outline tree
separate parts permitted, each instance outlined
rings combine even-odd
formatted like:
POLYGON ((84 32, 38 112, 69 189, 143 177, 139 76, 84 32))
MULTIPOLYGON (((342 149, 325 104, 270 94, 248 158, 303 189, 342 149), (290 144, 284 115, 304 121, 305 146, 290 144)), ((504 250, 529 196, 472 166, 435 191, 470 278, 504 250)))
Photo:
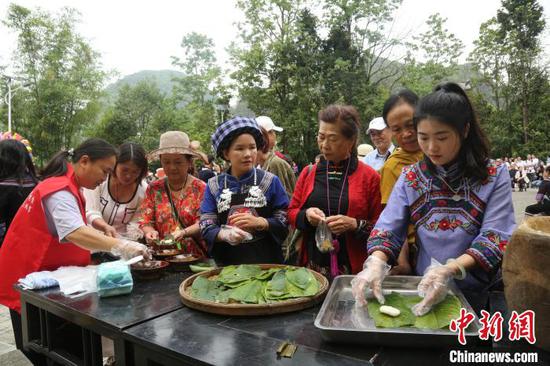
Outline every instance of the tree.
POLYGON ((394 63, 383 57, 396 42, 385 34, 384 25, 399 2, 395 0, 382 0, 324 1, 325 14, 320 20, 315 16, 309 3, 305 1, 261 0, 242 0, 237 3, 245 15, 246 22, 239 24, 240 42, 232 45, 231 54, 236 71, 232 75, 240 98, 257 114, 267 114, 284 127, 279 147, 301 164, 309 163, 318 152, 316 141, 318 111, 326 105, 336 102, 354 104, 363 115, 369 118, 379 115, 385 94, 382 87, 383 83, 392 76, 394 63), (324 32, 323 25, 327 25, 328 35, 324 40, 320 35, 324 32))
POLYGON ((126 141, 131 140, 141 143, 148 149, 152 149, 156 147, 159 135, 172 127, 176 127, 175 117, 166 118, 166 110, 175 110, 175 104, 170 102, 160 91, 155 83, 149 80, 144 80, 134 86, 124 85, 120 88, 114 104, 103 115, 99 124, 91 134, 105 139, 115 145, 119 145, 126 141), (161 122, 163 126, 159 129, 161 122))
POLYGON ((475 47, 468 57, 468 61, 472 63, 477 74, 472 81, 475 86, 480 88, 489 87, 491 94, 491 98, 495 106, 498 111, 505 110, 509 107, 509 92, 507 89, 507 69, 509 61, 508 58, 509 52, 508 45, 501 42, 499 25, 495 17, 481 24, 478 39, 473 42, 475 47))
POLYGON ((221 69, 217 66, 213 41, 204 35, 193 32, 184 36, 181 45, 183 52, 183 57, 172 57, 173 65, 178 67, 184 72, 185 76, 173 80, 177 83, 174 89, 173 95, 179 106, 177 113, 182 127, 192 138, 201 141, 202 146, 210 146, 210 136, 215 130, 217 119, 215 105, 222 104, 227 110, 230 97, 221 80, 221 69))
POLYGON ((536 64, 542 52, 540 45, 540 37, 545 27, 545 21, 542 6, 535 0, 502 0, 502 6, 497 12, 497 20, 499 25, 498 40, 502 43, 507 45, 509 60, 508 67, 508 73, 510 86, 517 91, 517 99, 521 104, 523 143, 529 143, 529 134, 530 110, 533 106, 530 102, 530 96, 538 91, 535 87, 545 71, 536 64))
POLYGON ((318 54, 317 20, 310 12, 303 8, 303 1, 274 0, 239 0, 237 5, 245 14, 246 22, 238 25, 241 36, 240 44, 234 43, 229 50, 236 70, 231 76, 235 81, 235 86, 241 99, 258 115, 263 114, 268 115, 285 129, 279 147, 299 161, 308 161, 315 144, 305 144, 304 140, 310 140, 315 123, 315 117, 319 100, 314 101, 315 108, 311 106, 311 101, 299 100, 299 96, 306 94, 311 98, 319 97, 320 88, 318 82, 318 59, 310 55, 318 54), (297 106, 301 104, 302 110, 297 113, 297 106), (305 62, 309 62, 305 69, 301 69, 305 62))
POLYGON ((97 101, 100 95, 102 85, 106 75, 101 69, 98 53, 76 32, 75 27, 78 20, 78 14, 74 9, 64 8, 56 17, 38 10, 32 11, 19 5, 11 4, 5 22, 6 26, 17 34, 17 49, 14 55, 14 70, 28 83, 28 87, 17 93, 18 102, 13 111, 14 119, 20 133, 24 134, 33 144, 33 151, 40 161, 44 161, 61 148, 75 145, 85 125, 95 120, 99 112, 97 101))
POLYGON ((463 47, 463 42, 445 28, 446 18, 441 17, 439 12, 430 16, 426 23, 428 30, 413 38, 413 42, 409 44, 409 50, 406 58, 404 72, 400 83, 421 95, 426 94, 432 90, 434 86, 444 81, 448 81, 449 77, 456 73, 458 64, 458 59, 462 53, 463 47))
POLYGON ((547 70, 542 63, 542 51, 540 47, 540 35, 544 29, 545 23, 542 17, 542 7, 535 1, 502 1, 502 8, 498 10, 497 15, 481 25, 479 38, 474 42, 475 48, 468 58, 478 75, 473 80, 473 86, 481 98, 485 98, 488 105, 482 120, 490 134, 493 145, 493 154, 497 156, 536 154, 549 154, 547 146, 549 126, 548 117, 548 97, 550 93, 547 70))

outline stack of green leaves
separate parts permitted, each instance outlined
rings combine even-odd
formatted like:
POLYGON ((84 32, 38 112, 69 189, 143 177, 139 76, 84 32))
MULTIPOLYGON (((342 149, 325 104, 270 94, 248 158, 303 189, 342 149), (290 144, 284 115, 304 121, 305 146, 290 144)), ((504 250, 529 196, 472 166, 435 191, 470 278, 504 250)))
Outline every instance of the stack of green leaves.
POLYGON ((382 305, 375 299, 370 300, 367 305, 369 314, 374 320, 377 327, 391 328, 404 327, 414 327, 424 329, 439 329, 448 327, 452 319, 457 319, 460 315, 460 310, 462 306, 460 301, 455 295, 449 295, 441 302, 435 305, 427 314, 417 317, 412 313, 411 308, 423 299, 418 296, 406 296, 396 293, 391 293, 385 297, 385 304, 396 308, 400 310, 400 315, 396 317, 392 317, 388 315, 381 313, 379 309, 382 305))
POLYGON ((257 265, 226 266, 216 278, 210 279, 203 277, 197 277, 192 284, 191 293, 194 298, 221 303, 234 303, 259 304, 272 303, 294 298, 313 296, 319 291, 319 283, 312 273, 305 268, 287 267, 271 268, 264 271, 257 265))

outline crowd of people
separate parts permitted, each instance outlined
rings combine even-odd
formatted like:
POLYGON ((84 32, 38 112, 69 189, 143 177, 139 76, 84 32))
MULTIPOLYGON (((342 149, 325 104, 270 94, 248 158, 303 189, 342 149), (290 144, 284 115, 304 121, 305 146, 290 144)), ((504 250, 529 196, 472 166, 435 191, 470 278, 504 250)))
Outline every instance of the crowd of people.
MULTIPOLYGON (((284 130, 267 117, 234 117, 219 125, 210 138, 215 156, 205 156, 184 131, 167 131, 159 137, 159 148, 148 153, 138 144, 128 142, 116 148, 101 139, 91 138, 75 149, 61 150, 38 175, 25 147, 17 140, 0 141, 0 184, 11 191, 2 190, 0 225, 0 303, 9 307, 19 348, 21 348, 21 321, 18 295, 11 286, 28 273, 71 265, 89 265, 91 250, 108 252, 117 257, 150 256, 149 246, 169 236, 176 240, 184 252, 199 257, 211 257, 220 265, 251 263, 288 263, 312 268, 331 279, 340 274, 356 274, 351 286, 358 304, 364 304, 367 287, 383 303, 382 281, 386 275, 422 275, 419 290, 424 299, 412 311, 422 316, 440 301, 454 279, 476 311, 486 308, 489 288, 499 285, 499 271, 505 247, 515 227, 511 192, 518 180, 510 178, 514 169, 523 170, 531 183, 536 180, 541 162, 530 155, 527 160, 490 159, 488 144, 467 94, 455 83, 437 85, 434 91, 420 100, 411 90, 402 90, 388 98, 379 117, 370 121, 367 132, 374 146, 358 145, 361 124, 358 111, 351 105, 330 105, 319 112, 317 141, 320 153, 312 164, 304 167, 296 178, 293 162, 276 150, 277 134, 284 130), (159 161, 162 169, 155 176, 147 171, 152 161, 159 161), (319 232, 332 239, 319 243, 319 232)), ((542 168, 545 182, 550 173, 542 168)), ((550 183, 543 188, 550 192, 550 183)))

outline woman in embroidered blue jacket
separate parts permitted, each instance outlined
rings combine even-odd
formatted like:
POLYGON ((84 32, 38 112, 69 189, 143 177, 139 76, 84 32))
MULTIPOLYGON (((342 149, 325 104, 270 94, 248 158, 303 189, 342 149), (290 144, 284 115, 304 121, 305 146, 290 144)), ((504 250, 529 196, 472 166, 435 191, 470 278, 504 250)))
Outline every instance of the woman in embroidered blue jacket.
POLYGON ((257 149, 262 147, 265 142, 259 127, 253 118, 236 117, 221 124, 212 136, 212 143, 217 155, 230 163, 230 167, 226 172, 209 179, 201 206, 200 226, 202 234, 208 245, 209 254, 221 265, 250 263, 283 263, 281 244, 288 235, 287 209, 289 202, 288 197, 279 179, 271 173, 255 168, 256 164, 257 149))
POLYGON ((413 266, 417 275, 425 275, 419 285, 419 294, 425 298, 412 310, 418 315, 423 315, 446 296, 450 280, 458 279, 457 283, 474 309, 478 310, 486 306, 488 287, 493 283, 501 265, 504 249, 515 227, 509 174, 505 165, 498 166, 488 158, 489 147, 467 96, 457 84, 449 83, 436 87, 435 91, 422 99, 415 110, 414 122, 421 148, 425 154, 425 159, 403 170, 393 190, 388 203, 371 233, 367 243, 369 255, 362 272, 351 283, 358 304, 365 304, 364 287, 370 287, 379 301, 383 301, 381 283, 391 264, 395 263, 407 233, 407 225, 411 223, 415 225, 419 253, 413 266))

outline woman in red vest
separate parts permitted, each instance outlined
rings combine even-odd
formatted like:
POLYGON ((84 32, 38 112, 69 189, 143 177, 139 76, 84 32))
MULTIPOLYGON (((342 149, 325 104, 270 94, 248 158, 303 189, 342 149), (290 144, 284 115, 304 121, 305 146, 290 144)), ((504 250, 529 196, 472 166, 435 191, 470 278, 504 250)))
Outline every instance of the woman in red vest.
POLYGON ((299 252, 299 264, 316 270, 332 279, 339 274, 356 274, 362 269, 362 261, 368 256, 365 243, 381 211, 379 177, 376 171, 357 159, 357 142, 360 129, 359 115, 353 106, 331 105, 319 112, 319 129, 317 139, 323 158, 319 163, 305 168, 299 176, 288 211, 289 222, 303 232, 303 242, 299 252), (336 240, 327 248, 318 249, 315 238, 316 228, 323 220, 336 240))
POLYGON ((126 240, 108 237, 91 228, 86 225, 85 204, 80 188, 94 189, 103 182, 115 166, 117 151, 113 146, 101 139, 89 139, 73 150, 63 151, 54 156, 42 173, 44 180, 36 186, 21 206, 11 224, 0 250, 0 304, 9 306, 17 348, 22 350, 22 339, 19 295, 12 287, 21 278, 32 272, 57 269, 62 266, 85 266, 90 264, 90 250, 106 251, 125 258, 130 258, 140 254, 150 257, 144 245, 126 240))

